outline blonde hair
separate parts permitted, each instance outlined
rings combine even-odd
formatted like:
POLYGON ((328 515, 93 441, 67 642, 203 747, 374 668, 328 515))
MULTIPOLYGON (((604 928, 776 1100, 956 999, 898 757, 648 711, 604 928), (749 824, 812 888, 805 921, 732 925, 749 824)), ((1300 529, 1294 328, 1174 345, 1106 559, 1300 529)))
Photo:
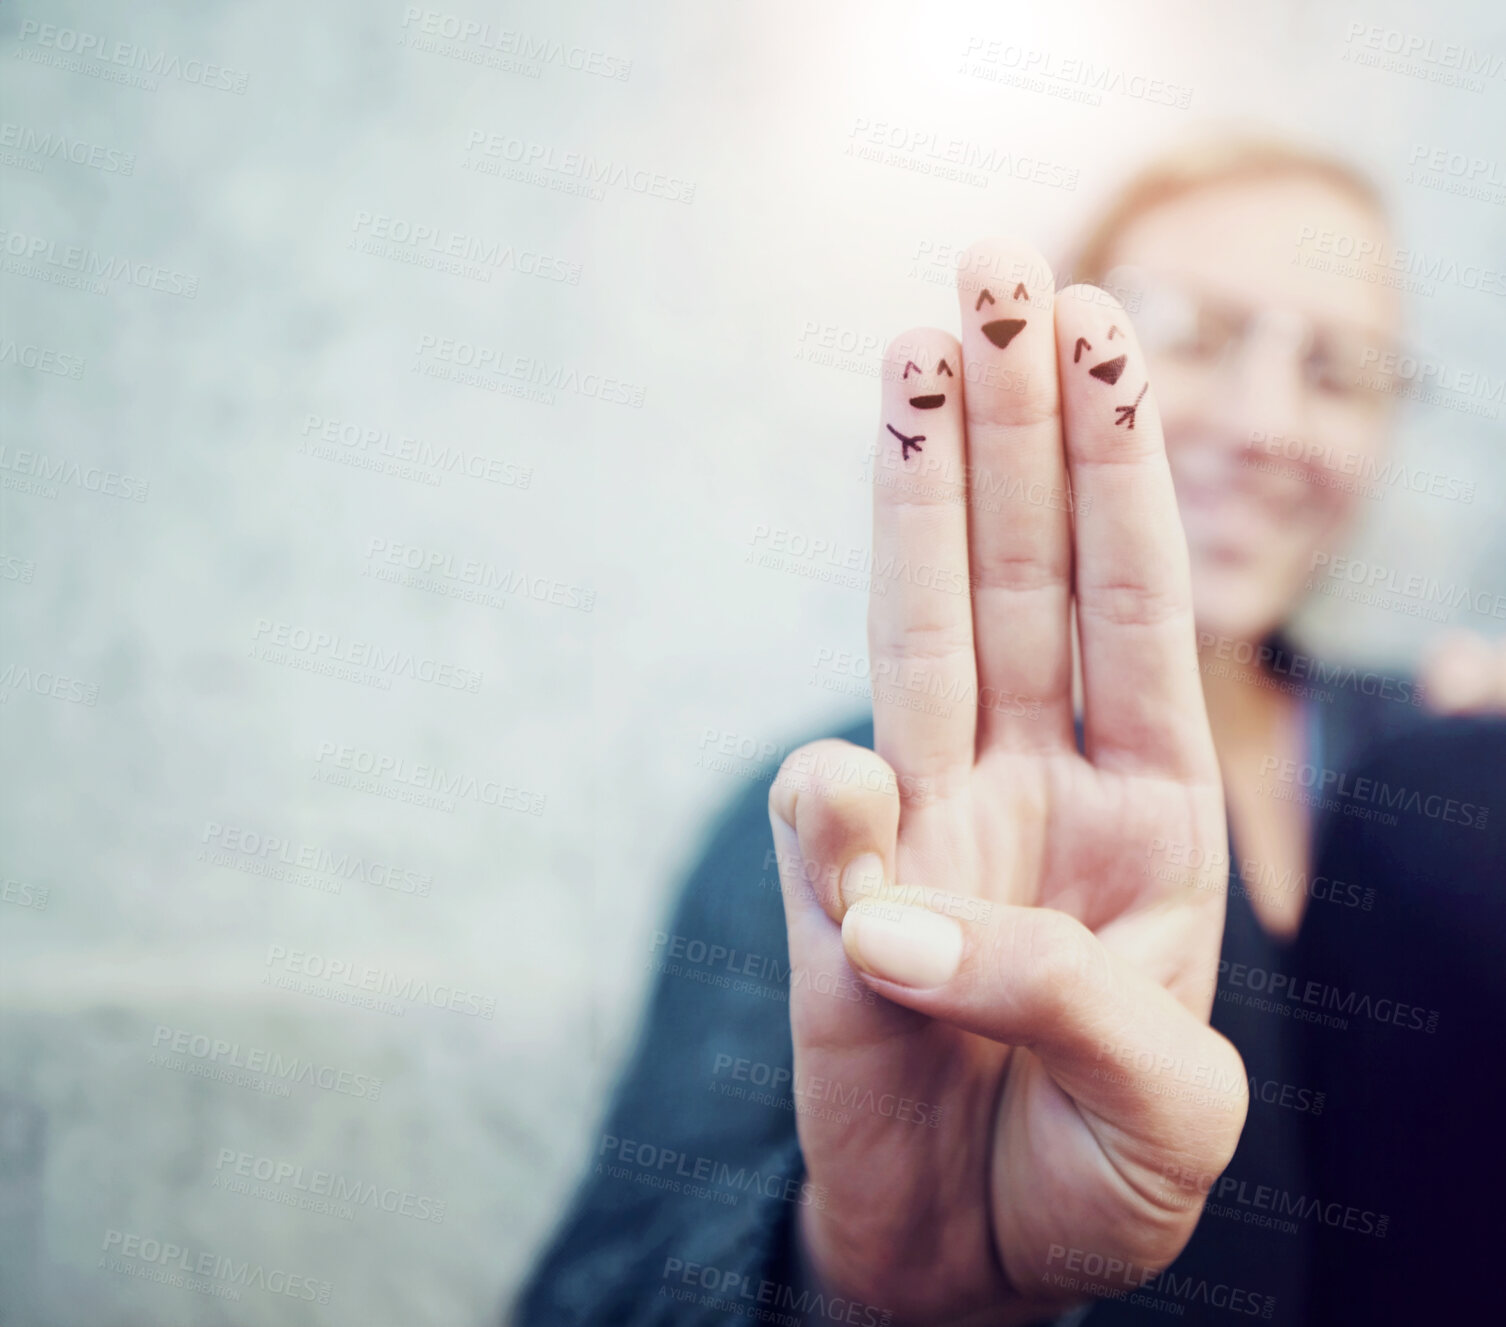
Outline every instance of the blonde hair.
POLYGON ((1113 247, 1130 224, 1144 214, 1195 191, 1225 183, 1285 177, 1317 179, 1354 198, 1385 220, 1389 213, 1378 187, 1355 167, 1323 151, 1276 138, 1255 135, 1225 134, 1188 143, 1156 158, 1136 172, 1114 193, 1081 243, 1072 270, 1077 281, 1101 284, 1110 266, 1113 247))

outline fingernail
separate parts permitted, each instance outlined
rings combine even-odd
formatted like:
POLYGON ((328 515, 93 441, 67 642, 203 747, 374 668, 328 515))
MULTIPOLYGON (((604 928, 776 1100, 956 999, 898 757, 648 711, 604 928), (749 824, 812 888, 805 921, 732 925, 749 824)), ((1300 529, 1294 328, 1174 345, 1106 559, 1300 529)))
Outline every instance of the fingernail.
POLYGON ((873 853, 866 853, 852 860, 848 865, 842 875, 839 888, 844 905, 850 907, 865 898, 871 898, 880 893, 884 882, 883 864, 880 857, 873 853))
POLYGON ((866 973, 907 987, 926 988, 945 984, 955 976, 961 961, 963 942, 962 928, 954 919, 914 907, 871 900, 849 909, 843 921, 843 944, 849 960, 866 973))

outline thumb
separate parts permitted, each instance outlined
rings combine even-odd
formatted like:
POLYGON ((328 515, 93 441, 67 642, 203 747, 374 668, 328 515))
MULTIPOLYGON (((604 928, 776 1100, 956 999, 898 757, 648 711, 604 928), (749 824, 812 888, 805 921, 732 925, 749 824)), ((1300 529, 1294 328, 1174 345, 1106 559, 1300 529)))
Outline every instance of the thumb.
POLYGON ((1188 1145, 1198 1155, 1188 1163, 1222 1170, 1243 1126, 1248 1086, 1242 1062, 1234 1047, 1165 989, 1105 946, 1097 936, 1069 914, 1046 908, 991 904, 977 920, 935 899, 925 908, 878 897, 858 902, 847 910, 842 929, 843 946, 854 967, 888 1000, 1001 1043, 1031 1049, 1054 1081, 1084 1110, 1124 1135, 1163 1150, 1188 1145))

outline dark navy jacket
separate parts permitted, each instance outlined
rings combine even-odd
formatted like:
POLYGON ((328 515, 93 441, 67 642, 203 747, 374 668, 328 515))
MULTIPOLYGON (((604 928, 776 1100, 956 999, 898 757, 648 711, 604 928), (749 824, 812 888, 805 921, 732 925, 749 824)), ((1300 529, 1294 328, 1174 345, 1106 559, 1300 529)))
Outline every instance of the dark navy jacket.
MULTIPOLYGON (((1506 723, 1429 719, 1409 703, 1341 686, 1313 705, 1315 752, 1287 789, 1314 787, 1314 860, 1303 927, 1290 945, 1273 940, 1255 920, 1235 852, 1214 1023, 1241 1050, 1251 1082, 1252 1106, 1238 1149, 1183 1256, 1151 1285, 1094 1303, 1087 1324, 1251 1321, 1296 1324, 1496 1321, 1495 1275, 1506 1227, 1501 1056, 1506 1053, 1506 723)), ((521 1327, 723 1323, 733 1321, 881 1324, 881 1307, 815 1300, 789 1258, 795 1205, 808 1200, 789 1089, 792 1052, 782 973, 788 957, 763 782, 718 824, 664 931, 705 942, 707 960, 658 977, 638 1046, 605 1119, 581 1189, 514 1310, 521 1327)), ((869 745, 870 726, 844 735, 869 745)))

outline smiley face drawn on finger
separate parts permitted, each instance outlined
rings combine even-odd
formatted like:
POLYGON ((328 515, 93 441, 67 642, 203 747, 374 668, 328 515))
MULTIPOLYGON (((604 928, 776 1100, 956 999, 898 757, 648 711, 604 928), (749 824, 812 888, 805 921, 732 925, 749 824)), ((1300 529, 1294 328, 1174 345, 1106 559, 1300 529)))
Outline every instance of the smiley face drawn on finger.
MULTIPOLYGON (((925 390, 934 384, 919 380, 914 386, 916 394, 908 397, 907 402, 912 409, 926 411, 938 409, 947 403, 947 394, 940 390, 925 390)), ((928 376, 935 377, 934 388, 941 388, 943 379, 956 377, 946 358, 940 358, 933 375, 927 375, 922 365, 907 359, 901 376, 903 380, 908 380, 912 374, 923 380, 928 376)), ((926 435, 922 433, 908 435, 887 422, 884 427, 902 444, 902 461, 908 461, 911 451, 923 452, 926 435)))
MULTIPOLYGON (((1001 350, 1007 348, 1011 341, 1026 327, 1026 319, 998 319, 982 323, 981 330, 991 343, 1001 350)), ((997 302, 991 292, 986 288, 981 291, 975 304, 975 311, 981 311, 985 303, 992 305, 997 302)), ((1017 283, 1013 296, 1014 300, 1024 299, 1028 304, 1029 296, 1023 283, 1017 283)))
MULTIPOLYGON (((945 404, 946 396, 943 392, 918 394, 909 398, 909 404, 916 409, 930 410, 938 408, 945 404)), ((923 374, 924 370, 912 361, 907 360, 902 376, 903 379, 908 379, 911 373, 923 374)), ((937 376, 955 376, 943 357, 938 363, 937 376)))
MULTIPOLYGON (((1090 367, 1088 371, 1091 376, 1111 386, 1116 384, 1123 372, 1127 362, 1127 355, 1120 355, 1090 367)), ((1079 335, 1074 348, 1073 364, 1078 363, 1084 350, 1092 350, 1092 344, 1079 335)), ((1111 326, 1106 338, 1111 340, 1124 334, 1115 326, 1111 326)))

